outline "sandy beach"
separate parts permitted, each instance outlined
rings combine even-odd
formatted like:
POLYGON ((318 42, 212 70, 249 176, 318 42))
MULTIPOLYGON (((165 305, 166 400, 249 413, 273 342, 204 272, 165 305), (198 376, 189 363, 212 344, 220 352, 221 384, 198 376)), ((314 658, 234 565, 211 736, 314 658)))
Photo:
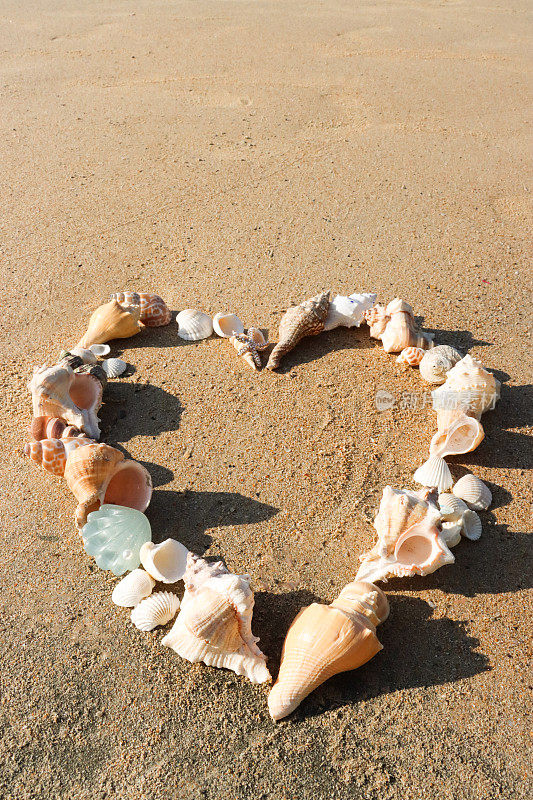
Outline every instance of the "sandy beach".
MULTIPOLYGON (((125 0, 0 1, 0 219, 2 463, 0 796, 6 800, 421 800, 477 800, 531 797, 530 713, 532 385, 531 300, 530 22, 526 0, 419 1, 125 0), (75 501, 62 480, 45 473, 22 454, 32 410, 27 385, 34 366, 55 361, 62 349, 79 341, 92 310, 116 291, 157 291, 174 310, 233 311, 276 341, 279 319, 288 306, 326 289, 341 293, 375 291, 382 303, 401 296, 413 306, 421 324, 437 338, 477 357, 502 381, 501 402, 483 417, 486 438, 475 452, 449 460, 455 478, 471 471, 488 483, 494 496, 479 542, 462 541, 454 550, 456 563, 425 577, 389 581, 390 617, 378 631, 384 648, 368 665, 325 682, 289 719, 274 725, 267 712, 268 685, 256 686, 230 672, 188 663, 159 643, 167 629, 141 634, 110 598, 117 580, 87 557, 73 522, 75 501)), ((233 572, 250 574, 255 594, 254 629, 275 678, 285 633, 297 612, 311 601, 330 602, 356 572, 359 557, 374 541, 373 521, 384 486, 416 488, 411 475, 426 455, 436 420, 417 370, 403 370, 363 328, 335 330, 307 340, 285 359, 281 372, 252 372, 223 339, 183 342, 173 323, 113 344, 112 352, 132 364, 132 375, 109 382, 101 412, 102 439, 142 462, 151 474, 155 488, 148 514, 155 542, 172 536, 205 558, 221 558, 233 572), (380 388, 394 393, 394 407, 379 412, 374 399, 380 388)))

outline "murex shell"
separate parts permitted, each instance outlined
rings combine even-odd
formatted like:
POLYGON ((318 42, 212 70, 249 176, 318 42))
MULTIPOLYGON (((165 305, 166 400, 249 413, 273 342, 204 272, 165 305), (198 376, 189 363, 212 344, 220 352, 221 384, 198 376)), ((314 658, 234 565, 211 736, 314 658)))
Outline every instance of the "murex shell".
POLYGON ((87 331, 77 345, 78 348, 91 349, 93 344, 102 344, 114 339, 127 338, 136 334, 142 329, 139 324, 140 310, 139 305, 125 306, 120 304, 114 299, 95 310, 90 318, 87 331))
POLYGON ((485 510, 489 508, 492 501, 492 493, 486 484, 478 478, 472 474, 465 474, 454 486, 452 491, 454 495, 464 501, 472 510, 485 510))
POLYGON ((178 313, 176 320, 178 327, 178 336, 183 339, 189 341, 198 341, 209 337, 213 332, 213 322, 210 316, 204 312, 193 309, 186 309, 178 313))
POLYGON ((185 572, 187 564, 187 557, 189 552, 185 546, 176 540, 168 538, 160 544, 155 544, 148 542, 141 547, 140 556, 141 562, 144 568, 152 577, 158 581, 171 584, 181 580, 185 572))
POLYGON ((149 521, 144 514, 134 509, 112 504, 104 504, 96 511, 89 513, 87 522, 82 529, 82 536, 86 552, 93 557, 100 568, 105 570, 109 569, 118 576, 129 570, 134 570, 139 566, 140 560, 139 554, 142 545, 151 539, 151 529, 149 521))
POLYGON ((148 327, 156 327, 166 325, 170 323, 172 315, 165 302, 159 295, 151 293, 140 293, 127 291, 127 292, 114 293, 111 298, 123 306, 139 306, 140 310, 140 321, 148 327))
POLYGON ((304 337, 320 333, 324 328, 330 304, 330 292, 324 292, 287 310, 280 321, 279 330, 279 340, 270 355, 267 365, 267 369, 277 369, 280 365, 282 357, 296 346, 304 337))
POLYGON ((179 608, 180 604, 178 597, 170 592, 166 591, 155 593, 143 600, 135 607, 131 613, 131 620, 136 627, 140 630, 146 632, 153 630, 155 627, 164 625, 172 619, 176 614, 179 608))
POLYGON ((441 384, 445 382, 446 378, 446 373, 459 361, 463 358, 462 354, 454 348, 448 345, 438 345, 425 353, 420 363, 419 368, 421 377, 427 382, 431 384, 441 384))
POLYGON ((60 477, 64 475, 65 466, 69 454, 74 450, 80 447, 86 446, 94 443, 91 439, 79 437, 71 438, 49 438, 25 444, 24 449, 24 453, 30 457, 30 459, 36 463, 41 464, 43 468, 52 474, 60 477))
POLYGON ((193 663, 203 662, 207 665, 230 669, 239 675, 245 675, 253 683, 262 683, 270 679, 265 657, 256 644, 258 639, 252 635, 251 626, 254 598, 247 576, 241 576, 230 573, 221 562, 209 563, 194 554, 189 552, 184 579, 186 590, 182 600, 180 611, 172 630, 162 639, 162 644, 170 647, 180 656, 193 663))
POLYGON ((341 326, 346 327, 359 327, 365 319, 365 312, 371 309, 376 299, 376 294, 372 293, 366 293, 358 294, 357 293, 347 296, 335 295, 330 303, 323 330, 328 331, 341 326))
POLYGON ((131 572, 116 585, 112 594, 112 601, 117 605, 123 607, 134 607, 150 595, 156 582, 148 573, 141 569, 137 568, 131 572))
POLYGON ((389 605, 385 594, 373 583, 357 580, 344 587, 337 599, 329 605, 314 603, 301 611, 290 626, 283 648, 278 678, 268 697, 268 706, 271 717, 276 721, 288 715, 315 689, 333 675, 354 669, 366 663, 381 650, 382 646, 376 635, 376 627, 388 617, 389 605))

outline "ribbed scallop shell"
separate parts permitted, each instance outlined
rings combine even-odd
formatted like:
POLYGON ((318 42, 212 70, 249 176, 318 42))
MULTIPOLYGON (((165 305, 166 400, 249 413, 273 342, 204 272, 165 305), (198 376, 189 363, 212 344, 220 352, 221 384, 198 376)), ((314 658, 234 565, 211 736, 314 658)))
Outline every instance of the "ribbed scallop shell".
POLYGON ((139 566, 140 560, 139 553, 142 545, 151 539, 151 529, 149 521, 143 513, 133 509, 117 505, 103 504, 98 511, 91 512, 88 516, 88 520, 82 530, 82 535, 86 552, 93 557, 100 568, 106 570, 110 570, 118 576, 129 570, 133 570, 139 566))
POLYGON ((108 377, 113 378, 118 377, 124 373, 127 367, 127 363, 121 359, 117 358, 110 358, 102 362, 102 367, 104 371, 108 377))
POLYGON ((116 585, 112 594, 112 600, 117 606, 124 607, 134 607, 151 594, 156 582, 149 574, 142 569, 136 568, 131 572, 116 585))
POLYGON ((151 293, 128 292, 114 293, 111 297, 122 305, 131 305, 140 307, 140 321, 148 327, 164 326, 170 323, 172 315, 165 302, 159 295, 151 293))
POLYGON ((46 470, 52 474, 60 477, 63 476, 68 455, 76 449, 87 445, 94 444, 92 440, 80 437, 64 438, 54 439, 50 438, 28 443, 24 447, 24 453, 29 456, 32 461, 41 465, 46 470))
POLYGON ((146 632, 153 630, 155 627, 164 625, 170 621, 176 614, 179 608, 180 604, 178 597, 170 592, 156 592, 146 599, 141 601, 131 612, 131 620, 136 627, 140 630, 146 632))
POLYGON ((201 311, 193 309, 186 309, 178 313, 176 320, 178 327, 178 336, 183 339, 189 341, 198 341, 209 337, 213 332, 213 322, 211 317, 207 314, 201 311))
POLYGON ((406 364, 411 366, 415 366, 419 365, 426 352, 425 350, 419 347, 405 347, 401 352, 399 356, 397 357, 396 362, 402 364, 406 364))
POLYGON ((435 487, 440 494, 453 486, 453 479, 445 459, 438 456, 430 456, 429 459, 416 470, 413 477, 415 481, 424 486, 429 487, 435 487))
POLYGON ((441 512, 444 520, 448 522, 457 522, 461 520, 464 514, 464 512, 468 510, 467 504, 451 493, 444 493, 439 494, 438 501, 441 512))
POLYGON ((492 501, 492 493, 486 484, 478 478, 472 474, 467 474, 460 479, 454 486, 452 490, 453 494, 465 502, 471 509, 478 510, 485 510, 489 508, 492 501))
POLYGON ((421 377, 427 382, 431 384, 441 384, 445 382, 446 378, 446 374, 463 356, 458 350, 448 345, 438 345, 426 352, 420 363, 419 368, 421 377))
POLYGON ((463 523, 463 533, 465 537, 473 541, 479 540, 482 534, 482 523, 478 514, 474 511, 469 510, 464 513, 462 521, 463 523))

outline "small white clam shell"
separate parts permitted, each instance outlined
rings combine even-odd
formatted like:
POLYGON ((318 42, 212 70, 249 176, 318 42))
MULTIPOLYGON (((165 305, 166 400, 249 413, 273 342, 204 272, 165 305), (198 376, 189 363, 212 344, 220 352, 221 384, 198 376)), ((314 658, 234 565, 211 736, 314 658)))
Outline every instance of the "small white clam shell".
POLYGON ((104 371, 108 377, 113 378, 117 377, 124 373, 127 367, 127 363, 121 359, 117 358, 110 358, 102 362, 102 367, 104 371))
POLYGON ((213 321, 209 315, 201 311, 193 309, 186 309, 178 313, 176 320, 178 327, 178 335, 183 339, 190 341, 197 341, 209 337, 213 332, 213 321))
POLYGON ((164 625, 172 619, 176 614, 180 606, 180 602, 177 596, 170 592, 167 591, 155 593, 138 604, 131 613, 131 620, 136 627, 140 630, 146 632, 153 630, 155 627, 164 625))
POLYGON ((213 319, 213 325, 214 331, 218 336, 226 338, 244 333, 244 326, 241 320, 234 313, 216 313, 213 319))
POLYGON ((442 523, 441 537, 449 548, 454 547, 461 541, 462 521, 447 521, 442 523))
POLYGON ((438 502, 443 518, 448 522, 457 522, 461 520, 464 512, 468 510, 468 507, 466 503, 451 493, 441 493, 438 498, 438 502))
POLYGON ((103 357, 109 354, 111 349, 108 344, 93 344, 89 348, 95 356, 99 357, 103 357))
POLYGON ((419 371, 422 378, 427 382, 431 384, 443 384, 446 380, 446 373, 457 363, 462 359, 462 354, 454 348, 448 345, 437 345, 426 352, 419 365, 419 371))
POLYGON ((79 356, 83 360, 85 364, 97 364, 97 357, 92 350, 80 347, 75 347, 70 350, 71 354, 79 356))
POLYGON ((440 493, 444 492, 453 485, 452 475, 446 462, 443 458, 436 456, 431 456, 428 460, 417 469, 413 476, 415 481, 428 488, 436 487, 440 493))
POLYGON ((480 517, 475 511, 467 510, 464 514, 462 519, 463 527, 463 535, 467 538, 474 541, 479 540, 482 534, 482 523, 480 517))
POLYGON ((145 570, 156 580, 161 582, 170 584, 181 580, 186 570, 188 551, 184 545, 177 541, 169 538, 160 544, 155 544, 148 542, 142 545, 140 552, 140 560, 145 570))
POLYGON ((112 594, 112 601, 117 605, 123 607, 133 607, 135 606, 150 595, 155 584, 155 580, 144 570, 137 568, 131 572, 116 585, 112 594))
POLYGON ((489 508, 492 501, 492 493, 485 483, 472 474, 467 474, 460 479, 455 485, 452 490, 453 494, 464 501, 471 509, 478 510, 485 510, 489 508))

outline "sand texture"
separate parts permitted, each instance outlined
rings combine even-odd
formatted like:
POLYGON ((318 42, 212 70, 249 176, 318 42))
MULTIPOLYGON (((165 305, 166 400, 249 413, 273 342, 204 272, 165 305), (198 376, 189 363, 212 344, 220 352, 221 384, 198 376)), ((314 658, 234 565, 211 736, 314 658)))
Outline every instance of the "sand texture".
MULTIPOLYGON (((1 715, 0 796, 5 800, 359 800, 472 800, 531 797, 526 718, 531 711, 529 661, 531 606, 531 266, 528 11, 526 0, 419 1, 177 0, 3 0, 0 4, 0 213, 2 462, 0 648, 1 715), (489 483, 495 503, 483 516, 483 538, 455 547, 456 563, 426 577, 386 584, 392 615, 378 631, 384 648, 367 666, 324 683, 287 721, 274 726, 266 710, 267 686, 256 687, 232 673, 190 664, 159 644, 167 628, 142 635, 110 600, 115 581, 85 554, 73 523, 74 501, 66 486, 21 455, 31 410, 26 384, 35 364, 52 363, 62 348, 77 342, 93 309, 115 290, 155 290, 175 310, 234 311, 275 338, 286 307, 327 289, 342 293, 376 291, 381 301, 404 297, 438 339, 478 356, 502 381, 501 403, 482 418, 487 438, 473 454, 449 460, 455 478, 471 470, 489 483)), ((226 341, 183 342, 174 323, 112 346, 136 371, 109 384, 102 413, 103 439, 146 464, 156 487, 148 513, 155 541, 175 536, 189 548, 250 576, 257 596, 253 627, 275 677, 286 630, 300 608, 316 599, 328 603, 357 571, 357 557, 374 542, 372 523, 384 485, 409 487, 437 425, 417 370, 403 370, 363 329, 338 329, 304 341, 275 372, 252 372, 226 341), (378 389, 392 391, 397 403, 388 411, 375 409, 378 389)))

